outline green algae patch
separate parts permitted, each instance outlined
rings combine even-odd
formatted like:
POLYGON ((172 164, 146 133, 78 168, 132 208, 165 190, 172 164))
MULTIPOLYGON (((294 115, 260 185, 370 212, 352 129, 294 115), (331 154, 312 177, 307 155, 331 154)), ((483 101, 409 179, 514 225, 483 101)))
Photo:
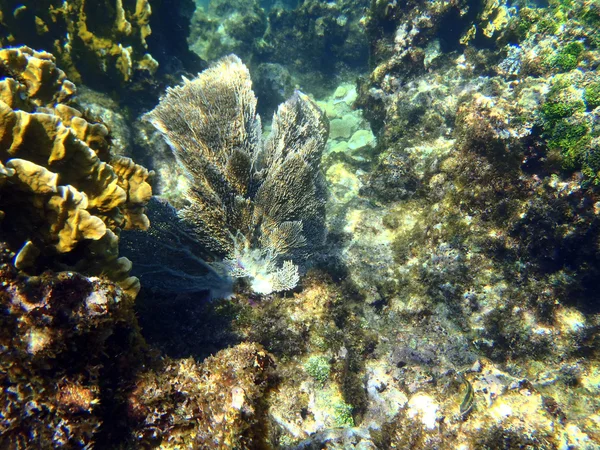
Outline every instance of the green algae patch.
POLYGON ((342 401, 339 401, 333 405, 334 417, 334 421, 337 426, 342 427, 354 427, 354 420, 352 416, 353 407, 350 405, 342 401))
POLYGON ((575 69, 578 65, 581 59, 584 48, 583 43, 576 41, 568 44, 562 48, 554 58, 552 62, 553 67, 565 72, 575 69))
POLYGON ((591 142, 591 137, 589 133, 589 129, 586 124, 580 123, 574 124, 562 119, 554 128, 552 132, 552 136, 548 142, 550 148, 557 148, 561 150, 563 157, 563 167, 567 169, 571 169, 575 170, 581 167, 586 162, 584 157, 588 150, 591 142))
POLYGON ((313 379, 321 384, 325 384, 325 382, 329 379, 331 372, 331 368, 328 357, 322 356, 311 356, 308 360, 304 365, 304 368, 306 371, 313 379))
POLYGON ((593 83, 585 88, 584 93, 584 100, 587 106, 588 110, 592 110, 599 106, 600 106, 600 83, 593 83))
POLYGON ((545 126, 546 128, 551 127, 556 124, 559 120, 570 117, 577 112, 583 112, 585 109, 585 104, 581 101, 575 101, 571 102, 567 101, 562 101, 553 97, 543 105, 541 111, 543 117, 546 122, 545 126))
POLYGON ((594 120, 587 111, 593 110, 600 101, 600 83, 592 83, 584 88, 578 88, 577 80, 572 80, 568 77, 557 78, 540 110, 540 116, 542 121, 543 135, 546 139, 549 150, 559 152, 562 169, 570 171, 579 170, 594 184, 600 183, 598 175, 600 168, 600 156, 598 152, 598 145, 594 143, 597 132, 594 125, 594 120))

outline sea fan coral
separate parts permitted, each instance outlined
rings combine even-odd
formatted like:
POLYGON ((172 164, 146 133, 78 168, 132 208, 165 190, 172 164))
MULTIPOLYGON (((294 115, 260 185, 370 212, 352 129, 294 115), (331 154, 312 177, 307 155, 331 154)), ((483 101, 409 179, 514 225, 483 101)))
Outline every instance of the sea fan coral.
POLYGON ((319 167, 321 157, 328 135, 328 122, 324 115, 306 95, 298 91, 278 109, 273 118, 272 131, 266 140, 262 139, 260 116, 256 112, 256 98, 252 90, 250 75, 246 67, 237 56, 231 55, 222 59, 192 80, 185 79, 181 86, 169 89, 156 108, 145 117, 164 135, 189 178, 190 184, 188 195, 191 205, 180 214, 193 227, 199 240, 206 248, 224 258, 229 274, 234 277, 251 277, 254 292, 265 294, 293 288, 298 282, 298 270, 292 260, 304 259, 324 242, 325 234, 324 217, 325 189, 319 167))

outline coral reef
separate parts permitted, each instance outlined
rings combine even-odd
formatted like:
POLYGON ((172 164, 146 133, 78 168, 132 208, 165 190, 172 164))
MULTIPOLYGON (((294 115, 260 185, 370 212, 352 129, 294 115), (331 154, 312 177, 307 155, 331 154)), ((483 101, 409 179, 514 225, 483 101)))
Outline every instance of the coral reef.
POLYGON ((319 170, 321 155, 327 139, 328 127, 325 117, 307 96, 298 92, 279 108, 273 119, 272 132, 262 145, 260 117, 256 113, 256 99, 252 91, 249 73, 238 57, 230 56, 223 59, 191 81, 185 80, 182 86, 169 89, 157 107, 146 116, 164 135, 190 179, 189 197, 191 205, 181 214, 195 229, 200 243, 223 257, 229 273, 234 277, 251 277, 254 292, 265 294, 294 288, 298 281, 298 267, 288 259, 278 266, 282 258, 297 258, 318 248, 324 242, 324 188, 319 170))
POLYGON ((136 446, 144 446, 162 442, 168 448, 258 448, 267 442, 264 426, 264 406, 261 401, 265 393, 273 382, 274 364, 272 357, 258 345, 245 343, 222 351, 207 359, 200 365, 190 358, 173 361, 167 359, 153 370, 141 374, 135 382, 136 386, 127 397, 128 413, 135 424, 131 429, 132 441, 136 446))
MULTIPOLYGON (((250 72, 235 55, 226 57, 197 77, 168 90, 155 110, 145 116, 151 123, 128 124, 129 113, 88 89, 75 104, 72 85, 48 55, 24 49, 4 51, 0 92, 0 182, 3 240, 0 264, 2 414, 0 447, 23 448, 31 438, 38 447, 367 449, 384 448, 487 448, 594 449, 600 446, 600 309, 597 298, 600 287, 599 115, 600 11, 596 2, 551 0, 547 4, 499 1, 248 1, 199 3, 190 43, 208 59, 236 50, 249 62, 250 72), (103 275, 122 280, 98 266, 119 261, 115 239, 109 251, 97 245, 120 228, 121 255, 133 256, 143 287, 135 301, 103 275), (142 160, 158 169, 163 198, 148 201, 149 230, 143 208, 149 194, 147 172, 124 157, 131 145, 152 149, 142 160), (264 112, 283 102, 263 135, 253 88, 265 96, 264 112), (370 47, 370 70, 353 86, 353 76, 366 66, 365 48, 370 47), (304 81, 318 100, 292 90, 304 81), (234 289, 227 283, 237 276, 251 279, 234 289), (174 165, 162 133, 181 165, 174 165)), ((158 7, 171 18, 186 10, 150 0, 152 33, 145 39, 151 52, 158 7)), ((1 19, 2 26, 27 17, 33 5, 1 19)), ((132 2, 122 2, 126 20, 131 21, 132 2)), ((134 72, 129 87, 144 74, 134 72)))
POLYGON ((174 360, 150 352, 141 337, 133 308, 132 298, 111 282, 94 277, 88 278, 72 272, 53 273, 47 272, 38 277, 24 277, 10 262, 14 255, 3 245, 0 254, 1 357, 0 373, 4 393, 0 397, 0 447, 19 449, 35 447, 42 449, 92 447, 116 448, 182 446, 186 448, 255 448, 266 441, 263 397, 273 384, 275 365, 271 356, 256 344, 241 344, 217 353, 200 364, 190 358, 174 360))
MULTIPOLYGON (((466 448, 498 447, 509 441, 519 446, 596 448, 598 432, 596 415, 590 420, 577 408, 590 401, 590 374, 597 372, 597 309, 598 222, 595 151, 597 137, 595 95, 597 48, 591 36, 597 35, 580 8, 568 12, 568 22, 556 13, 562 8, 512 10, 501 3, 487 1, 480 10, 455 2, 373 3, 367 25, 372 39, 372 74, 360 84, 358 101, 378 140, 362 167, 342 148, 326 179, 334 187, 363 185, 339 197, 335 223, 337 250, 348 271, 342 275, 363 307, 358 306, 365 329, 379 336, 374 351, 359 346, 369 357, 359 369, 368 398, 353 414, 357 429, 338 433, 322 431, 297 446, 327 445, 333 448, 429 448, 462 445, 466 448), (464 407, 465 385, 473 388, 472 408, 464 407), (441 43, 448 20, 453 20, 453 38, 441 43), (525 31, 518 31, 528 14, 538 15, 525 31), (461 39, 475 25, 473 37, 461 39)), ((322 354, 320 349, 309 349, 305 359, 322 354)), ((295 427, 286 430, 298 439, 295 427)))
POLYGON ((461 35, 472 26, 482 2, 468 2, 460 0, 445 2, 429 2, 418 0, 412 0, 406 3, 391 2, 376 0, 371 3, 366 19, 366 29, 369 37, 370 49, 371 79, 377 83, 386 81, 384 76, 390 73, 401 74, 420 72, 433 65, 438 57, 459 47, 461 35))
POLYGON ((257 340, 277 357, 278 384, 276 389, 269 394, 268 409, 268 427, 271 437, 270 443, 275 448, 295 445, 314 434, 324 432, 331 428, 343 427, 347 429, 353 426, 364 410, 366 400, 361 380, 356 376, 364 370, 364 357, 375 344, 377 337, 363 327, 353 298, 339 291, 339 287, 318 272, 309 272, 304 282, 304 290, 287 298, 277 298, 254 307, 242 306, 241 310, 236 311, 233 327, 243 338, 253 341, 257 340))
POLYGON ((124 157, 111 157, 109 130, 102 124, 86 119, 81 112, 68 104, 76 88, 56 66, 52 55, 24 48, 0 50, 0 70, 4 77, 0 84, 0 162, 2 169, 2 192, 0 202, 3 213, 2 230, 11 249, 17 251, 16 264, 19 269, 36 271, 60 265, 90 274, 105 274, 134 295, 140 287, 136 278, 127 276, 131 265, 127 259, 118 257, 118 234, 121 228, 146 229, 149 225, 143 207, 152 195, 148 181, 149 171, 124 157))
MULTIPOLYGON (((155 86, 155 75, 162 77, 181 69, 198 70, 201 66, 197 58, 185 45, 188 30, 184 21, 184 9, 193 7, 192 0, 181 0, 174 3, 157 0, 87 2, 82 0, 61 1, 45 0, 25 5, 13 0, 1 0, 0 5, 0 46, 23 45, 52 52, 71 80, 105 90, 132 90, 141 93, 155 86)), ((126 96, 125 101, 135 100, 126 96)))

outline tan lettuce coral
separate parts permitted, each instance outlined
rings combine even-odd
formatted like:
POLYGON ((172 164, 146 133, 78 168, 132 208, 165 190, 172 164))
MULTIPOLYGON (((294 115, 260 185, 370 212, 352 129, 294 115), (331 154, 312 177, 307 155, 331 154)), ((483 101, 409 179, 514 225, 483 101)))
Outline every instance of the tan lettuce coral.
POLYGON ((0 45, 7 45, 17 41, 31 45, 39 45, 37 41, 53 42, 53 46, 47 48, 57 55, 65 66, 71 78, 79 82, 86 65, 124 83, 130 81, 134 74, 139 71, 154 74, 159 64, 148 52, 146 40, 151 33, 150 22, 152 11, 149 0, 124 1, 120 0, 105 2, 78 0, 69 0, 62 2, 43 0, 14 8, 14 3, 0 1, 0 17, 6 17, 4 27, 13 33, 0 38, 0 45), (35 17, 35 28, 32 22, 31 17, 35 17))
POLYGON ((69 265, 79 270, 105 274, 135 293, 138 287, 136 280, 127 276, 131 265, 125 258, 118 258, 118 233, 123 228, 148 229, 149 223, 144 213, 144 206, 151 196, 151 188, 148 183, 149 171, 127 158, 110 156, 109 130, 102 124, 89 122, 80 111, 64 103, 74 94, 75 88, 62 71, 56 67, 52 55, 27 48, 0 50, 0 73, 5 77, 0 83, 0 207, 3 212, 3 226, 15 251, 20 249, 15 262, 20 269, 34 269, 37 259, 46 260, 70 253, 78 255, 68 258, 69 265))
POLYGON ((158 63, 149 54, 144 51, 147 47, 146 39, 151 33, 149 23, 151 12, 151 8, 148 0, 137 0, 135 8, 126 9, 122 0, 117 0, 114 8, 113 27, 103 26, 104 30, 99 31, 95 23, 94 8, 90 9, 86 2, 81 0, 72 0, 64 3, 63 12, 68 24, 69 31, 76 39, 80 39, 88 52, 95 54, 95 59, 101 63, 101 67, 117 69, 116 72, 122 77, 123 81, 129 81, 136 70, 146 70, 153 74, 158 67, 158 63))
POLYGON ((46 52, 38 52, 26 47, 10 48, 0 50, 0 60, 4 69, 11 78, 6 78, 1 81, 0 98, 12 108, 25 105, 29 103, 38 107, 68 100, 75 93, 75 85, 68 80, 64 72, 56 67, 55 60, 51 54, 46 52), (22 92, 26 92, 27 103, 23 98, 22 92))
POLYGON ((152 195, 151 187, 147 181, 149 174, 147 169, 134 163, 130 158, 117 156, 111 159, 111 165, 118 178, 119 186, 123 188, 127 195, 127 201, 121 209, 125 216, 124 221, 124 229, 147 229, 150 225, 147 217, 144 213, 144 206, 150 199, 152 195))

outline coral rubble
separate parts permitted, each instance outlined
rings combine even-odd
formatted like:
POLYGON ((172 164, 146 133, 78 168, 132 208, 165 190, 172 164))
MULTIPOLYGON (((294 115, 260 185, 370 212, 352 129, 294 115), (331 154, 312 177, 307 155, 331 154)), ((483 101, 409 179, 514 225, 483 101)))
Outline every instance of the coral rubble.
POLYGON ((0 161, 2 169, 2 190, 0 200, 3 216, 2 222, 3 238, 17 254, 15 262, 19 269, 38 271, 48 267, 56 268, 60 265, 91 274, 105 274, 133 294, 140 288, 137 279, 128 276, 130 264, 127 258, 118 258, 118 235, 121 228, 147 229, 148 220, 144 213, 144 206, 152 194, 148 181, 149 171, 124 157, 113 157, 110 152, 109 130, 102 124, 91 121, 68 103, 76 88, 56 66, 52 55, 24 48, 0 50, 0 70, 3 76, 0 86, 0 161))
POLYGON ((324 239, 324 187, 319 168, 320 159, 327 139, 328 125, 325 117, 311 100, 300 92, 280 106, 273 119, 272 131, 263 145, 260 118, 256 113, 256 99, 252 91, 249 72, 236 56, 228 56, 192 80, 185 80, 182 86, 169 89, 159 105, 146 116, 164 135, 190 179, 189 197, 192 205, 183 211, 183 217, 195 228, 199 241, 209 249, 225 257, 229 273, 234 277, 251 277, 254 292, 266 294, 295 287, 298 281, 298 267, 288 259, 279 265, 283 258, 297 258, 319 248, 324 239))

